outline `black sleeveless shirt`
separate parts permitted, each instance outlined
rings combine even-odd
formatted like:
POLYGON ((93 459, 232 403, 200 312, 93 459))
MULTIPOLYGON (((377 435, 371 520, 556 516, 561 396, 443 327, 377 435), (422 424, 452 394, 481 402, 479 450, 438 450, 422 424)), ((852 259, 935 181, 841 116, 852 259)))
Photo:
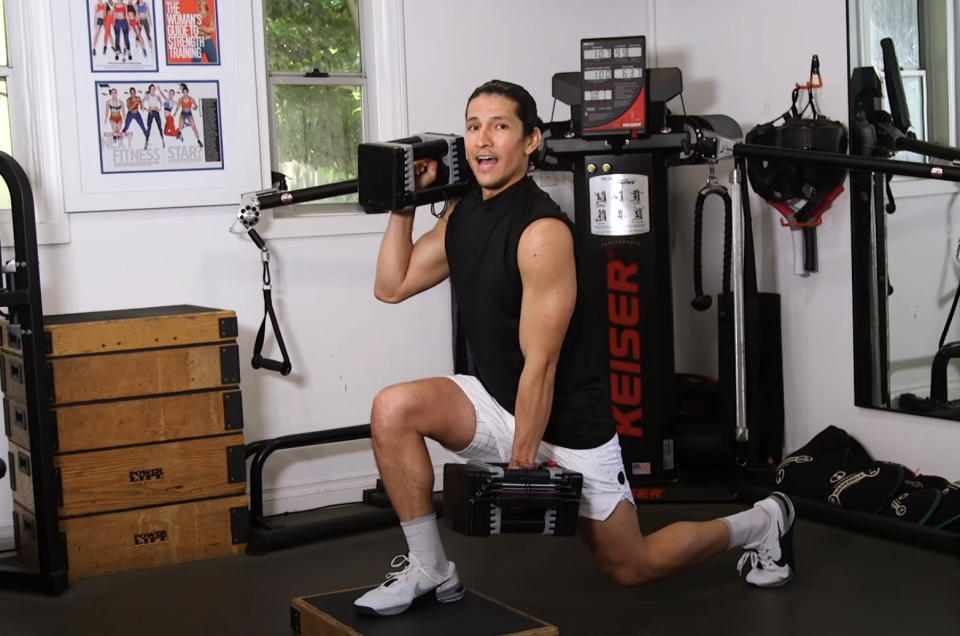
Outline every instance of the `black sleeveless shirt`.
MULTIPOLYGON (((461 326, 474 363, 476 376, 494 399, 514 416, 520 378, 525 363, 519 337, 522 289, 517 253, 521 235, 531 222, 543 218, 556 218, 567 224, 576 239, 574 225, 553 200, 528 176, 485 201, 479 189, 472 190, 463 197, 448 219, 445 242, 451 285, 459 310, 461 326)), ((603 344, 602 333, 589 329, 583 293, 578 293, 575 309, 562 346, 556 373, 551 413, 542 441, 569 448, 594 448, 608 442, 617 432, 609 403, 602 359, 603 344)), ((583 289, 582 275, 578 274, 578 289, 583 289)))

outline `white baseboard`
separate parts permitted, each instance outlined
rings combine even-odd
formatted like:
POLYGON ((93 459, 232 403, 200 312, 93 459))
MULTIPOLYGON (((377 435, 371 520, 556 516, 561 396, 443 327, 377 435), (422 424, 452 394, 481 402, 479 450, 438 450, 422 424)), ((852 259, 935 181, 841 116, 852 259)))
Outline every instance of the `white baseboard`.
POLYGON ((13 525, 7 526, 0 526, 0 553, 15 550, 15 538, 13 525))
MULTIPOLYGON (((364 490, 375 487, 379 474, 373 471, 341 476, 320 481, 302 482, 274 488, 264 488, 263 496, 264 514, 270 516, 287 512, 295 512, 348 503, 357 503, 362 501, 364 490)), ((10 526, 0 526, 0 553, 15 550, 14 527, 10 526)), ((443 464, 435 466, 435 492, 443 489, 443 464)))
MULTIPOLYGON (((301 482, 273 488, 265 487, 263 494, 264 515, 270 516, 287 512, 295 512, 348 503, 358 503, 362 501, 364 489, 374 488, 380 475, 375 471, 340 476, 319 481, 301 482)), ((443 464, 435 466, 435 492, 443 489, 443 464)))

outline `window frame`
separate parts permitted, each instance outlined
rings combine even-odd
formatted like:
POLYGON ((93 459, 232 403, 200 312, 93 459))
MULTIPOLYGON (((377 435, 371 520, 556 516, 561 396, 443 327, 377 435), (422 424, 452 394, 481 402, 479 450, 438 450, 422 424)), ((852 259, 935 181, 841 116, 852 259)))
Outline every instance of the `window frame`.
MULTIPOLYGON (((323 77, 312 77, 303 72, 285 71, 280 72, 274 71, 268 72, 268 104, 276 103, 276 86, 361 86, 361 107, 362 135, 365 141, 368 129, 367 116, 364 100, 367 86, 366 78, 361 69, 361 73, 330 73, 323 77)), ((295 216, 301 214, 324 214, 340 205, 320 201, 297 205, 277 209, 278 216, 295 216)), ((274 142, 277 138, 277 119, 272 108, 269 114, 270 118, 271 158, 270 162, 271 170, 283 173, 279 167, 278 144, 274 142)), ((361 31, 361 43, 363 35, 361 31)))
MULTIPOLYGON (((923 137, 957 147, 960 118, 956 108, 960 98, 960 79, 957 75, 960 64, 956 56, 960 31, 960 0, 949 0, 936 7, 920 0, 918 4, 918 20, 920 55, 920 67, 916 69, 904 69, 900 72, 904 78, 919 76, 923 87, 921 94, 925 108, 923 115, 923 137)), ((851 68, 872 64, 872 44, 869 23, 872 0, 851 0, 852 9, 849 14, 850 23, 855 27, 849 35, 851 40, 849 50, 851 68)), ((956 193, 960 190, 960 185, 950 182, 896 175, 891 180, 891 189, 895 199, 956 193)), ((915 129, 917 116, 911 113, 915 129)))
MULTIPOLYGON (((38 245, 65 244, 71 241, 69 218, 65 210, 61 161, 59 144, 58 97, 56 86, 56 42, 53 28, 53 11, 49 0, 30 0, 29 12, 22 11, 25 0, 5 0, 4 4, 8 66, 4 68, 6 73, 14 159, 21 165, 30 180, 34 198, 38 245)), ((12 217, 8 209, 0 219, 0 245, 7 246, 14 244, 12 217)))
MULTIPOLYGON (((363 138, 368 141, 398 139, 408 136, 403 8, 403 0, 359 0, 361 59, 361 73, 332 73, 326 78, 309 78, 298 72, 274 73, 288 83, 362 86, 363 138)), ((366 214, 358 204, 332 203, 298 205, 294 211, 289 209, 265 211, 258 230, 266 239, 382 233, 386 228, 389 214, 366 214)), ((255 0, 254 5, 254 43, 256 51, 258 92, 260 96, 260 128, 263 183, 270 184, 270 173, 276 163, 274 102, 274 85, 267 67, 265 5, 268 0, 255 0)))

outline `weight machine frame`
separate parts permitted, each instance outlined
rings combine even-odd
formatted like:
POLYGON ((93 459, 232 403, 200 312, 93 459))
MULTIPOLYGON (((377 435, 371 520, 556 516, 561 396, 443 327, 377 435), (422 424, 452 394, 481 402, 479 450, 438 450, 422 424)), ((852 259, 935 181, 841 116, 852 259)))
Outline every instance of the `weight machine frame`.
MULTIPOLYGON (((3 282, 0 291, 0 306, 9 310, 8 332, 19 344, 24 369, 21 381, 25 383, 27 415, 30 443, 30 457, 27 465, 34 490, 35 522, 30 539, 37 543, 37 564, 27 564, 16 558, 17 564, 2 564, 8 559, 0 559, 0 587, 36 591, 56 596, 68 588, 65 540, 59 529, 58 500, 55 484, 58 470, 54 464, 54 438, 50 407, 51 399, 47 366, 41 289, 34 198, 27 175, 19 163, 8 154, 0 152, 0 176, 7 185, 11 196, 15 258, 2 266, 3 282)), ((10 453, 9 479, 24 479, 24 473, 20 471, 20 458, 15 458, 10 453)), ((21 524, 15 521, 15 540, 18 544, 27 538, 21 535, 21 524)))

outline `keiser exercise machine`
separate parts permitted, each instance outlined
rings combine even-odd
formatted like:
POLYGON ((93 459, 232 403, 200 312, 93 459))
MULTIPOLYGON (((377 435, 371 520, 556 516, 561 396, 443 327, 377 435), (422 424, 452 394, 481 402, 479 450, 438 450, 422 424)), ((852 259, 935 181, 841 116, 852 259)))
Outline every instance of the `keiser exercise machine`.
MULTIPOLYGON (((37 560, 27 564, 15 558, 0 560, 0 587, 59 594, 68 588, 65 547, 58 522, 57 470, 54 465, 55 432, 50 409, 49 381, 46 371, 46 341, 35 335, 44 333, 43 313, 33 192, 24 169, 8 154, 0 152, 0 176, 6 184, 11 196, 14 246, 14 258, 3 265, 0 283, 0 306, 7 309, 7 346, 19 351, 23 361, 18 373, 10 373, 11 381, 23 382, 26 396, 26 424, 29 434, 29 455, 8 456, 11 480, 31 479, 35 503, 35 521, 29 525, 14 515, 15 541, 36 543, 37 560)), ((5 416, 6 434, 10 434, 10 420, 5 416)), ((4 368, 0 376, 5 384, 7 372, 4 368)))
MULTIPOLYGON (((725 243, 732 256, 732 271, 725 272, 724 292, 718 299, 720 371, 718 409, 703 422, 688 422, 681 418, 675 360, 673 318, 673 287, 669 241, 669 179, 672 167, 709 164, 711 177, 698 195, 697 217, 707 196, 720 195, 728 218, 734 205, 746 204, 745 187, 735 170, 730 192, 714 177, 717 163, 731 158, 734 145, 744 136, 738 123, 726 115, 672 114, 665 104, 683 94, 682 75, 679 68, 647 68, 645 36, 631 37, 581 40, 580 71, 559 73, 553 77, 553 96, 571 108, 571 121, 550 123, 538 169, 567 171, 573 174, 576 226, 583 255, 585 282, 579 293, 590 295, 596 334, 609 367, 611 409, 616 420, 627 476, 636 499, 659 502, 732 501, 740 484, 768 481, 778 460, 783 433, 783 393, 780 356, 779 297, 757 293, 751 240, 742 240, 744 216, 730 218, 725 243)), ((698 282, 697 310, 707 307, 698 282)))

